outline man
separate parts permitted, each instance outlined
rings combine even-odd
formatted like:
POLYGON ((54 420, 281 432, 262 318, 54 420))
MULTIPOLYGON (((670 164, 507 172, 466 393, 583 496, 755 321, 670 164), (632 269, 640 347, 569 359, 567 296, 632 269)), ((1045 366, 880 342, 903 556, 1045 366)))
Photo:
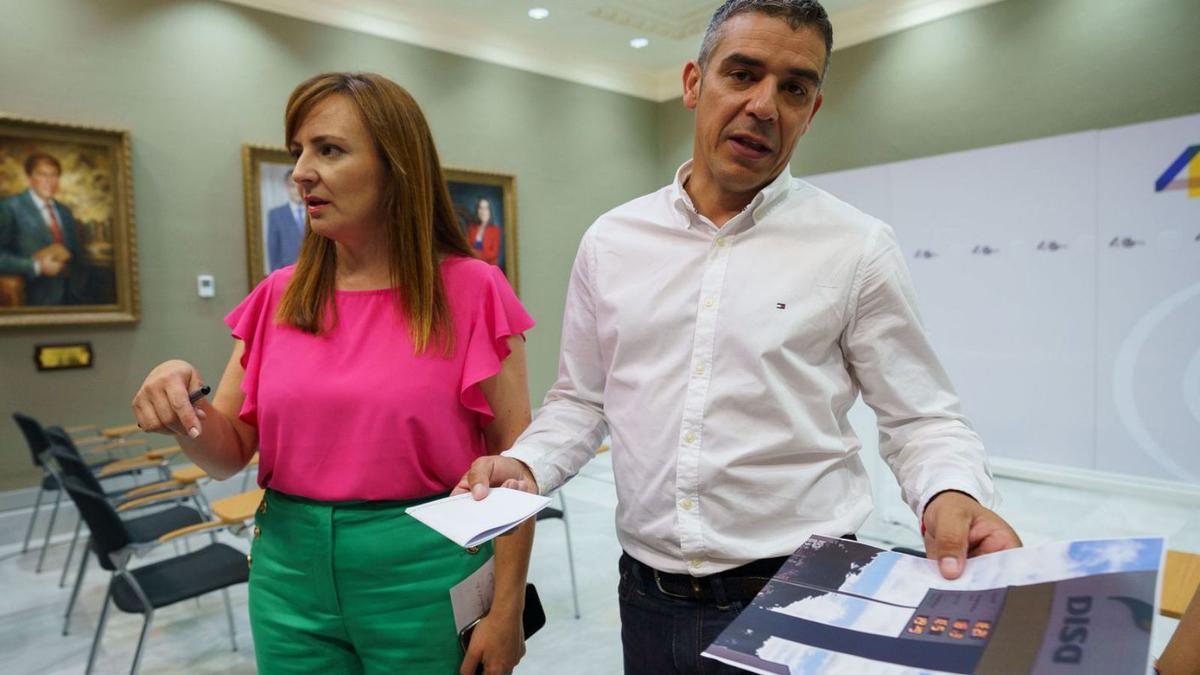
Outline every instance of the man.
POLYGON ((30 188, 0 202, 0 278, 7 276, 6 283, 16 281, 23 287, 24 305, 33 306, 76 304, 83 300, 78 292, 80 284, 84 282, 81 251, 76 236, 76 221, 70 209, 54 198, 58 190, 62 169, 60 162, 48 153, 35 152, 26 159, 24 166, 30 188))
POLYGON ((303 238, 305 225, 305 213, 299 190, 292 177, 293 171, 289 169, 284 176, 284 183, 288 193, 289 201, 268 211, 268 268, 271 272, 296 262, 303 238))
MULTIPOLYGON (((790 555, 811 533, 838 536, 854 533, 871 511, 870 487, 846 413, 860 393, 878 414, 881 453, 897 476, 907 502, 922 519, 928 555, 949 579, 960 576, 967 556, 1021 545, 1013 529, 988 508, 993 489, 982 444, 958 410, 956 396, 920 325, 903 256, 889 227, 788 174, 788 161, 822 104, 821 86, 832 46, 832 29, 823 8, 815 0, 728 0, 712 18, 698 58, 683 68, 684 104, 696 112, 693 159, 680 168, 672 185, 602 215, 583 237, 572 274, 564 317, 559 377, 531 426, 503 456, 478 459, 458 487, 482 497, 486 485, 533 486, 544 494, 559 487, 584 464, 609 432, 618 497, 617 528, 623 550, 619 591, 626 673, 700 673, 700 654, 790 555)), ((706 661, 702 672, 727 672, 706 661)))

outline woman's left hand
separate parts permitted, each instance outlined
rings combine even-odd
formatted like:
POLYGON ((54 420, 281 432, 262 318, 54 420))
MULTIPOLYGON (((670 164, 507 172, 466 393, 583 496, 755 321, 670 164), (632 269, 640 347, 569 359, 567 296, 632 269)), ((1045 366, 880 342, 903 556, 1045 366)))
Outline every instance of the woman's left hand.
POLYGON ((490 614, 480 620, 472 633, 465 657, 460 668, 460 675, 474 675, 481 672, 485 675, 509 675, 526 652, 520 614, 511 618, 490 614))

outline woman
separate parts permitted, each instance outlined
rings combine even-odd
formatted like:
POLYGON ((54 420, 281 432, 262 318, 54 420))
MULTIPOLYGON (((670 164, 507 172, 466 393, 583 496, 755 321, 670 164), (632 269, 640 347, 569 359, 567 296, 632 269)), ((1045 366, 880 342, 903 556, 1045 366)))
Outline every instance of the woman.
POLYGON ((250 612, 260 673, 393 673, 510 672, 525 651, 520 624, 533 523, 495 541, 495 594, 489 615, 477 626, 464 659, 459 644, 447 590, 487 562, 493 546, 467 552, 404 514, 406 507, 447 493, 475 457, 507 449, 530 419, 522 333, 534 325, 499 271, 475 258, 457 225, 429 128, 416 102, 397 84, 374 74, 324 74, 300 84, 289 98, 285 118, 287 144, 296 162, 293 176, 304 198, 309 223, 297 263, 271 274, 226 319, 236 343, 213 401, 188 404, 188 393, 201 387, 202 376, 186 361, 169 361, 153 368, 131 404, 142 429, 175 434, 189 457, 218 480, 234 475, 260 449, 259 484, 268 490, 259 511, 251 554, 250 612))
POLYGON ((478 256, 491 265, 498 265, 501 245, 501 228, 492 221, 491 202, 486 198, 478 198, 475 215, 478 222, 469 225, 467 239, 478 256))

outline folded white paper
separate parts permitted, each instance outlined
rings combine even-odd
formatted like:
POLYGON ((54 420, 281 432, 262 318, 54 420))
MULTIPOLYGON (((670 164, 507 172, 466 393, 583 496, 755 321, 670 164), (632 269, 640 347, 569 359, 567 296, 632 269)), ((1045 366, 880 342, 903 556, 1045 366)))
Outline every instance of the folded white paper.
POLYGON ((549 505, 550 498, 521 491, 504 488, 492 488, 485 499, 476 501, 469 492, 409 508, 407 513, 464 548, 477 546, 511 529, 549 505))

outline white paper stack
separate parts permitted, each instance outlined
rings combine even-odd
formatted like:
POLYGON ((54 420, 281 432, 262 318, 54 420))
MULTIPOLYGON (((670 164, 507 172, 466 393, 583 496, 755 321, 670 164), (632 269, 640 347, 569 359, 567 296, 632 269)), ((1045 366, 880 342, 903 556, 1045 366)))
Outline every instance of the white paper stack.
POLYGON ((464 548, 478 546, 511 529, 549 505, 550 498, 521 491, 504 488, 492 488, 485 499, 476 501, 469 492, 409 508, 407 513, 464 548))

